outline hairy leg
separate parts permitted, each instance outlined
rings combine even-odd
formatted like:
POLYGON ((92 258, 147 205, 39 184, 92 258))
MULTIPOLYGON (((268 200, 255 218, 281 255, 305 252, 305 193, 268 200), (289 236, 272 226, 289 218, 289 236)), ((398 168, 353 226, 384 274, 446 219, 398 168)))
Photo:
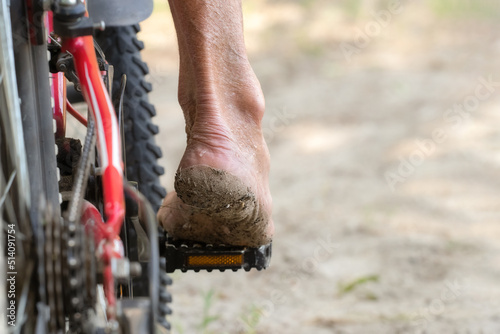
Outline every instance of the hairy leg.
POLYGON ((261 122, 264 112, 264 101, 260 85, 249 63, 244 45, 241 6, 241 0, 169 0, 178 38, 180 58, 180 69, 178 98, 186 119, 187 146, 178 168, 175 183, 175 190, 166 197, 158 214, 161 224, 174 237, 214 243, 254 246, 265 244, 271 240, 274 229, 271 217, 272 203, 269 187, 269 153, 262 134, 261 122))

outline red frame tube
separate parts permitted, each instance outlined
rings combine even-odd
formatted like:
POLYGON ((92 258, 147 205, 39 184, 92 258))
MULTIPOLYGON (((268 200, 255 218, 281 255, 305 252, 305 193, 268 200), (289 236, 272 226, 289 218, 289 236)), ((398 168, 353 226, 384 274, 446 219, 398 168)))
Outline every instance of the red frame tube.
MULTIPOLYGON (((56 122, 56 128, 55 132, 56 138, 61 138, 65 137, 66 123, 66 106, 67 102, 66 93, 66 79, 63 72, 56 73, 50 73, 50 85, 51 95, 53 99, 53 118, 56 122)), ((45 23, 47 26, 49 33, 53 31, 53 13, 49 11, 45 17, 45 23)), ((51 38, 47 38, 47 44, 52 44, 54 43, 51 38)), ((31 42, 33 43, 33 39, 31 42)))
POLYGON ((99 222, 96 227, 104 240, 103 251, 101 258, 104 264, 104 285, 106 298, 108 302, 108 319, 116 319, 116 301, 113 276, 111 269, 111 259, 122 256, 115 251, 114 243, 119 234, 125 214, 125 208, 123 186, 123 166, 119 130, 115 112, 112 104, 103 82, 96 58, 92 35, 72 38, 64 38, 62 51, 70 52, 73 56, 76 71, 82 88, 82 92, 95 120, 97 135, 97 146, 103 171, 102 177, 104 196, 104 212, 107 219, 106 223, 99 222))
POLYGON ((123 173, 123 164, 121 160, 121 146, 118 126, 115 112, 101 77, 94 49, 92 36, 83 37, 69 38, 63 41, 63 51, 68 51, 73 55, 76 72, 79 78, 84 97, 88 104, 96 123, 98 147, 101 161, 101 167, 104 171, 103 176, 105 211, 107 222, 105 230, 105 236, 118 235, 124 216, 123 173))
POLYGON ((66 123, 66 80, 64 73, 60 72, 58 73, 51 73, 51 93, 54 100, 53 111, 53 118, 56 122, 56 130, 55 132, 56 138, 61 138, 65 137, 66 123))
POLYGON ((66 110, 82 124, 82 125, 87 126, 87 119, 75 109, 69 101, 66 101, 66 110))

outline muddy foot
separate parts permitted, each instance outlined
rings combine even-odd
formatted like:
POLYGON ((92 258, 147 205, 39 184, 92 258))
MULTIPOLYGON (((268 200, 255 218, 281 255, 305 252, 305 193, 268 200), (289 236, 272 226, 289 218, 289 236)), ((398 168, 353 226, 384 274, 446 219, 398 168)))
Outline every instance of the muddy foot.
POLYGON ((243 38, 241 4, 236 1, 227 2, 213 1, 187 1, 171 0, 170 3, 179 42, 180 68, 178 97, 186 122, 187 146, 178 168, 175 183, 175 192, 168 193, 158 213, 160 223, 172 237, 211 243, 222 243, 230 245, 257 246, 270 243, 274 229, 271 217, 272 203, 269 187, 269 153, 263 137, 261 121, 264 113, 264 101, 260 85, 248 61, 243 38))
POLYGON ((255 103, 255 107, 243 112, 239 109, 213 108, 205 108, 201 111, 197 108, 185 111, 187 138, 187 147, 178 169, 175 181, 175 192, 168 193, 158 213, 158 219, 169 235, 176 238, 228 245, 257 246, 270 243, 274 230, 273 223, 271 218, 272 204, 268 181, 269 167, 269 154, 262 133, 260 122, 263 112, 263 103, 255 103))
POLYGON ((160 212, 161 219, 167 222, 166 227, 169 233, 177 238, 191 240, 202 241, 207 243, 236 245, 257 246, 269 243, 271 240, 268 228, 270 218, 264 208, 259 203, 253 191, 237 177, 222 170, 203 165, 199 165, 180 170, 176 175, 175 186, 177 198, 167 198, 160 212), (166 216, 161 215, 167 211, 166 216))
POLYGON ((175 190, 167 195, 158 213, 158 219, 169 235, 175 238, 227 245, 257 246, 267 244, 271 241, 274 229, 271 217, 272 203, 269 187, 269 153, 262 134, 261 123, 264 108, 258 92, 252 95, 257 97, 252 103, 250 98, 246 99, 247 108, 235 107, 235 103, 216 103, 205 107, 184 108, 186 122, 187 146, 176 175, 175 190))

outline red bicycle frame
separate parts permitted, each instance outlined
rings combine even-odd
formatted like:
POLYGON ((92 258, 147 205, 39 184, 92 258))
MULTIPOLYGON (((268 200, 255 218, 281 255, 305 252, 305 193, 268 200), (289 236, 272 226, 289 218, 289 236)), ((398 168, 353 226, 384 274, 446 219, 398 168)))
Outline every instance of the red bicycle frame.
MULTIPOLYGON (((119 128, 114 108, 102 79, 95 52, 92 36, 61 37, 62 52, 69 52, 73 57, 74 65, 84 98, 88 105, 94 119, 97 136, 97 145, 102 173, 105 224, 100 215, 96 215, 97 209, 87 202, 82 209, 82 222, 93 221, 96 227, 96 244, 101 251, 99 256, 104 265, 104 270, 103 274, 105 295, 108 303, 107 312, 108 319, 116 319, 116 308, 115 285, 111 265, 112 259, 123 257, 123 253, 117 243, 125 214, 125 208, 123 182, 123 166, 119 128)), ((66 101, 66 88, 64 74, 57 73, 52 76, 52 91, 54 102, 54 109, 53 113, 57 128, 56 136, 64 136, 65 130, 65 114, 67 110, 77 118, 81 123, 86 124, 86 120, 66 101)), ((52 33, 52 18, 49 14, 48 27, 52 33)))

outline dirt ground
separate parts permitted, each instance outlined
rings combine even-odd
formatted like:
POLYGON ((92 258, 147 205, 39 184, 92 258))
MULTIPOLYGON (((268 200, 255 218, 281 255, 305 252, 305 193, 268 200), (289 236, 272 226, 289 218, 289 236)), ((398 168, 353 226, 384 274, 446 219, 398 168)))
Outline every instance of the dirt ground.
MULTIPOLYGON (((247 46, 267 99, 267 114, 263 123, 272 158, 271 186, 273 194, 276 229, 271 267, 263 272, 211 273, 174 273, 172 333, 500 333, 500 130, 500 30, 498 5, 493 1, 393 1, 327 1, 257 0, 244 2, 247 46)), ((158 3, 153 16, 142 24, 141 38, 147 43, 143 58, 149 63, 154 91, 150 97, 157 109, 165 175, 162 182, 169 189, 173 189, 173 177, 185 143, 183 118, 176 101, 177 61, 175 33, 166 3, 158 3)))

